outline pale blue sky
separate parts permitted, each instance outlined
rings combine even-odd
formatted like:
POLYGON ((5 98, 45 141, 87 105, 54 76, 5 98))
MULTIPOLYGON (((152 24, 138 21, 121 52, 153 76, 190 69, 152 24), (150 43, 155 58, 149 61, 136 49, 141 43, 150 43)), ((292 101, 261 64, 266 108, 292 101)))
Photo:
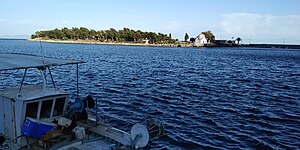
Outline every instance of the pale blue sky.
POLYGON ((173 38, 183 39, 185 33, 187 33, 192 37, 197 36, 200 32, 210 30, 214 33, 217 39, 227 39, 241 37, 244 43, 281 43, 285 40, 286 43, 291 43, 300 44, 300 0, 207 0, 205 1, 199 0, 109 0, 36 0, 0 0, 0 37, 21 36, 21 37, 28 36, 42 28, 46 29, 50 29, 66 27, 85 27, 97 30, 103 30, 111 28, 120 29, 126 27, 137 30, 159 32, 167 34, 172 33, 173 38))

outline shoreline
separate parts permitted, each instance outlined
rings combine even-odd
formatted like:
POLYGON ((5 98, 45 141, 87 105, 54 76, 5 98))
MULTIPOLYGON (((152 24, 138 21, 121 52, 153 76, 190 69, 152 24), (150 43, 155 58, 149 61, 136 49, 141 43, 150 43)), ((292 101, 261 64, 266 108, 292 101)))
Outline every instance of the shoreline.
POLYGON ((182 47, 194 47, 190 44, 154 44, 138 43, 129 43, 123 42, 125 43, 109 42, 100 42, 96 41, 82 40, 55 40, 33 39, 27 39, 27 41, 34 42, 40 42, 55 43, 73 44, 90 44, 107 45, 116 45, 133 46, 145 46, 162 47, 179 47, 179 45, 182 47))
MULTIPOLYGON (((181 47, 190 48, 195 47, 193 44, 189 43, 190 44, 186 43, 168 44, 156 44, 136 43, 130 43, 122 42, 124 43, 110 42, 102 42, 86 40, 57 40, 31 39, 27 39, 27 41, 34 42, 41 42, 54 43, 73 44, 88 44, 107 45, 111 45, 130 46, 139 46, 158 47, 181 47)), ((293 49, 300 49, 300 45, 282 44, 254 44, 228 45, 220 45, 212 44, 210 45, 205 45, 196 47, 197 48, 215 48, 219 47, 226 48, 234 47, 249 48, 274 48, 293 49)))

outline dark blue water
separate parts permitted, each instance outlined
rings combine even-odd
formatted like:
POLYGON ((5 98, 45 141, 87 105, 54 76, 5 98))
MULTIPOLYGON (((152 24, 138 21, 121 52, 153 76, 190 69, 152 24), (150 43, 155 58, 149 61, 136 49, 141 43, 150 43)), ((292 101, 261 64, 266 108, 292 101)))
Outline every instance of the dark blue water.
MULTIPOLYGON (((164 148, 171 149, 292 149, 300 149, 300 50, 276 49, 216 48, 211 49, 205 48, 185 48, 122 46, 42 43, 42 51, 38 42, 34 43, 22 40, 18 41, 12 40, 0 40, 0 53, 8 52, 34 54, 62 58, 83 60, 88 63, 80 65, 80 95, 91 94, 98 99, 104 115, 111 117, 114 124, 120 128, 128 131, 132 125, 150 118, 155 118, 162 121, 165 125, 167 135, 161 139, 149 143, 148 149, 164 148)), ((53 67, 53 75, 58 86, 75 93, 76 66, 53 67)), ((1 83, 0 87, 20 85, 23 70, 18 71, 5 71, 0 74, 1 83)), ((26 85, 30 82, 40 82, 39 78, 35 79, 29 77, 38 77, 33 70, 26 79, 26 85)))

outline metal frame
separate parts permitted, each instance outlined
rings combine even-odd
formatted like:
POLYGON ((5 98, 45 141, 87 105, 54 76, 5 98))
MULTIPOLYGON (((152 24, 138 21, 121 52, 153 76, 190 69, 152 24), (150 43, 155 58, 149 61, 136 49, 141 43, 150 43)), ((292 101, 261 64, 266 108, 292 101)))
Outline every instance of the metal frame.
POLYGON ((54 88, 56 88, 55 83, 53 79, 53 77, 49 66, 47 67, 49 72, 49 73, 51 77, 51 78, 54 88))
POLYGON ((77 85, 77 98, 79 98, 79 71, 78 66, 80 65, 76 64, 76 71, 77 85))
POLYGON ((27 69, 26 67, 23 77, 19 91, 19 94, 21 92, 22 86, 25 79, 26 73, 27 73, 27 69))

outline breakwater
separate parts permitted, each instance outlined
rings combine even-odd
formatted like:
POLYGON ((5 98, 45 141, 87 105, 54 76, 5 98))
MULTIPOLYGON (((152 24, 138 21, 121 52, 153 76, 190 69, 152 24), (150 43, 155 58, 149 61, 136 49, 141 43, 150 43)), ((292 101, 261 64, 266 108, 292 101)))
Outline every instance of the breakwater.
POLYGON ((291 49, 300 49, 300 45, 283 44, 282 44, 249 44, 248 46, 246 45, 244 46, 249 47, 264 48, 276 48, 291 49))

